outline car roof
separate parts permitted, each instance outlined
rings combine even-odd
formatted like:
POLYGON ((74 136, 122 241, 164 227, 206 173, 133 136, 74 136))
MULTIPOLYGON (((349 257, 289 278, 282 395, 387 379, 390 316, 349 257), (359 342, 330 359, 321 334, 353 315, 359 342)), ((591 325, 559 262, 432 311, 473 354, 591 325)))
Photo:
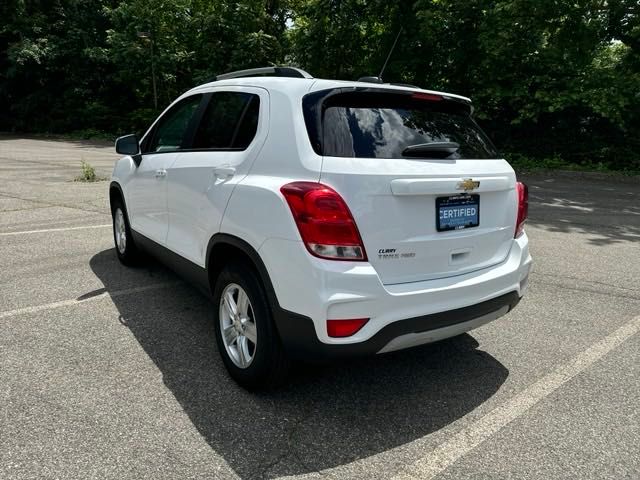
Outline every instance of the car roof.
POLYGON ((365 87, 395 91, 408 91, 441 95, 445 97, 471 103, 469 97, 433 90, 429 90, 407 85, 399 85, 358 81, 351 81, 324 79, 263 76, 233 78, 205 83, 194 88, 186 93, 194 93, 219 87, 234 86, 257 87, 280 92, 286 95, 302 96, 310 92, 334 88, 365 87))

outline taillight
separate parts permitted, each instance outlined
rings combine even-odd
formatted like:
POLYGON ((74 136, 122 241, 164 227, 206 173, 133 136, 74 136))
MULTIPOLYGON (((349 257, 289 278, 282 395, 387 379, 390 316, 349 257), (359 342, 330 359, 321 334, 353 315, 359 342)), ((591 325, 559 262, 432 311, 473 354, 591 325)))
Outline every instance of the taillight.
POLYGON ((327 332, 330 337, 337 338, 352 336, 356 333, 368 322, 369 318, 362 318, 358 319, 349 319, 327 320, 327 332))
POLYGON ((517 204, 517 215, 516 228, 514 237, 517 238, 523 233, 524 229, 524 224, 528 216, 528 189, 527 185, 521 182, 516 182, 517 204))
POLYGON ((328 186, 319 183, 309 182, 294 182, 282 186, 281 190, 291 210, 303 241, 311 254, 325 259, 366 261, 366 253, 358 229, 348 208, 341 196, 328 186))

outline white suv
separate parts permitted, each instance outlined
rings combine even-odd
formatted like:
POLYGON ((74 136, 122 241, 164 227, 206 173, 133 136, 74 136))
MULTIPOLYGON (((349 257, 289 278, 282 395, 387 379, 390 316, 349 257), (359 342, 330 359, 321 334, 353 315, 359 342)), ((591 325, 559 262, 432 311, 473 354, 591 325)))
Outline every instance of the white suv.
POLYGON ((183 94, 163 112, 139 142, 134 135, 118 138, 115 149, 125 156, 116 163, 109 189, 117 255, 124 264, 136 263, 144 249, 201 287, 213 299, 218 349, 231 376, 248 389, 274 385, 285 377, 291 358, 313 360, 400 350, 457 335, 504 315, 517 304, 526 289, 531 263, 524 226, 528 205, 528 192, 471 117, 472 105, 465 97, 402 85, 315 79, 303 71, 289 67, 271 67, 224 74, 183 94))

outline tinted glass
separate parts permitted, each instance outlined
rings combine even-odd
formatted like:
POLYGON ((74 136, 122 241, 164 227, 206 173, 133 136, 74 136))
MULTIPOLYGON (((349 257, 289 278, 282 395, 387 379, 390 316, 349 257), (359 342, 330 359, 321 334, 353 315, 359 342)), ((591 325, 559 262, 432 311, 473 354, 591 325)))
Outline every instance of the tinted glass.
POLYGON ((180 150, 183 140, 184 135, 195 112, 201 100, 201 94, 186 98, 177 104, 161 118, 156 128, 151 142, 146 150, 148 152, 167 152, 180 150))
POLYGON ((221 92, 213 94, 198 128, 191 149, 225 149, 244 150, 252 141, 256 133, 259 113, 259 99, 257 95, 239 92, 221 92))
POLYGON ((466 106, 457 105, 449 101, 431 101, 414 99, 409 95, 369 93, 351 93, 332 97, 323 108, 321 149, 324 155, 330 156, 374 158, 403 158, 403 151, 407 146, 436 142, 454 142, 460 145, 459 150, 445 158, 452 159, 473 159, 496 158, 497 153, 491 142, 469 115, 466 106))

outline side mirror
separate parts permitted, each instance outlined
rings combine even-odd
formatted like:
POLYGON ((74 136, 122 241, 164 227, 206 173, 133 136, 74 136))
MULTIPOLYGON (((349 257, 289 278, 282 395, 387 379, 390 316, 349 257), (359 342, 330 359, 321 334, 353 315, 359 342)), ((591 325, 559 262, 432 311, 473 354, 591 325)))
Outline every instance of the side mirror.
POLYGON ((136 135, 133 134, 129 135, 122 136, 116 139, 115 146, 116 152, 123 155, 129 155, 131 156, 139 154, 140 150, 140 146, 136 135))

